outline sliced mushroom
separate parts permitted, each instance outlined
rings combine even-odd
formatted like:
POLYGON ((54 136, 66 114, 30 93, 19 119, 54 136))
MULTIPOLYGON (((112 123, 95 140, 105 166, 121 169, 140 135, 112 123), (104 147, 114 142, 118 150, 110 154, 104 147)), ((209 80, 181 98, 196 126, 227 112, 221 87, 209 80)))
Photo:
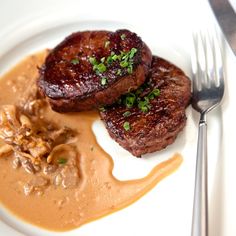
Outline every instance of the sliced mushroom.
POLYGON ((0 157, 2 157, 10 154, 11 152, 12 154, 12 150, 13 151, 11 146, 6 144, 0 147, 0 157))
POLYGON ((17 157, 15 156, 12 162, 12 167, 15 169, 19 168, 21 166, 21 162, 19 158, 20 157, 17 157))
POLYGON ((70 144, 61 144, 54 147, 51 152, 47 158, 47 163, 54 163, 58 164, 58 160, 62 157, 68 159, 66 158, 67 156, 71 157, 69 159, 72 159, 76 157, 77 155, 77 151, 76 151, 74 146, 70 144))
POLYGON ((35 172, 34 165, 33 167, 32 161, 31 163, 28 159, 26 160, 22 162, 21 161, 22 166, 26 172, 30 174, 34 174, 35 172))
POLYGON ((28 195, 34 192, 38 195, 42 195, 43 192, 46 188, 48 184, 48 180, 46 178, 39 176, 37 176, 35 177, 23 186, 25 195, 28 195))
MULTIPOLYGON (((14 155, 12 165, 15 169, 21 166, 27 173, 32 174, 36 177, 41 173, 48 176, 55 185, 59 185, 65 188, 76 186, 79 180, 79 176, 77 164, 77 151, 75 147, 72 143, 69 143, 69 139, 74 133, 72 130, 66 127, 60 128, 36 115, 36 113, 26 113, 15 106, 10 105, 0 107, 0 138, 8 144, 0 148, 0 156, 13 151, 14 155)), ((43 191, 39 185, 33 182, 32 181, 24 186, 24 191, 26 195, 30 194, 32 191, 36 191, 40 195, 43 191)))
POLYGON ((22 126, 30 128, 32 127, 32 124, 29 118, 26 116, 22 114, 21 116, 20 114, 20 121, 22 126))
POLYGON ((63 180, 62 181, 62 185, 64 188, 75 187, 78 183, 79 180, 78 169, 74 167, 70 166, 66 166, 62 171, 61 173, 62 175, 63 180))
POLYGON ((43 172, 46 176, 47 175, 51 174, 55 172, 57 170, 58 166, 53 164, 51 164, 44 166, 43 171, 43 172))

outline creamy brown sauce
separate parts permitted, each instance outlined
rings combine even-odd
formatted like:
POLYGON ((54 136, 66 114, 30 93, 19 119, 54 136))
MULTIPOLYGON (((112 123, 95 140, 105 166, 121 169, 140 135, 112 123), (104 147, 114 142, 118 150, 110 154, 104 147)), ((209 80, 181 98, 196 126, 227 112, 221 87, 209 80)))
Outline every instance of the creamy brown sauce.
MULTIPOLYGON (((176 154, 168 160, 158 165, 144 178, 136 180, 122 181, 117 180, 112 174, 113 164, 113 160, 98 144, 92 130, 92 125, 95 120, 100 119, 96 111, 66 114, 61 114, 54 112, 46 106, 44 115, 47 120, 51 120, 61 126, 67 126, 78 131, 78 135, 76 143, 78 152, 79 178, 80 182, 76 188, 58 188, 53 185, 49 185, 42 194, 25 195, 22 187, 24 183, 32 179, 32 174, 26 173, 22 168, 12 169, 12 156, 4 157, 0 158, 0 177, 1 181, 0 196, 0 202, 8 209, 21 218, 31 223, 47 229, 58 231, 66 231, 80 226, 86 223, 119 210, 133 203, 155 186, 158 182, 178 168, 182 161, 181 156, 176 154)), ((45 52, 28 57, 0 79, 0 105, 9 104, 15 104, 30 91, 30 86, 38 76, 37 67, 41 65, 47 53, 45 52)), ((0 139, 0 145, 4 144, 0 139)))

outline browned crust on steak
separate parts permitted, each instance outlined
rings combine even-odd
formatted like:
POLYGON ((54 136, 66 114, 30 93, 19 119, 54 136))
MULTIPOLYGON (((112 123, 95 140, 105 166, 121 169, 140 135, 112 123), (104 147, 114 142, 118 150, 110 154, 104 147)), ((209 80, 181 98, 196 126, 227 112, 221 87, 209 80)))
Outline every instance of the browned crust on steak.
POLYGON ((40 70, 40 76, 38 83, 40 90, 48 99, 53 109, 60 112, 66 112, 87 110, 114 103, 121 95, 137 88, 144 82, 151 64, 152 57, 149 49, 143 41, 136 34, 126 30, 117 30, 116 32, 104 31, 87 31, 74 33, 68 37, 49 53, 44 64, 40 70), (103 57, 107 58, 113 53, 118 54, 130 51, 133 47, 138 50, 133 59, 133 73, 128 73, 127 68, 122 68, 117 60, 110 65, 107 65, 107 71, 100 73, 96 73, 93 68, 93 65, 89 62, 89 58, 94 57, 99 61, 103 57), (107 83, 104 85, 100 84, 103 77, 107 78, 107 83), (80 61, 76 65, 70 62, 75 58, 80 61), (122 73, 117 74, 119 68, 122 73), (105 42, 110 42, 107 46, 105 42), (122 35, 126 36, 122 39, 122 35))
POLYGON ((190 81, 183 71, 178 68, 174 65, 163 59, 154 56, 152 62, 151 72, 146 82, 147 86, 140 96, 145 96, 155 88, 160 89, 160 95, 150 101, 151 109, 146 113, 142 112, 136 105, 129 109, 123 104, 117 104, 106 108, 106 110, 100 113, 101 117, 104 122, 109 133, 112 138, 135 156, 140 156, 146 153, 149 153, 163 149, 170 144, 174 142, 179 132, 184 128, 186 122, 185 107, 189 104, 191 96, 191 86, 190 81), (130 130, 126 131, 123 126, 125 121, 130 123, 130 130), (124 118, 123 114, 127 111, 130 111, 130 116, 124 118))

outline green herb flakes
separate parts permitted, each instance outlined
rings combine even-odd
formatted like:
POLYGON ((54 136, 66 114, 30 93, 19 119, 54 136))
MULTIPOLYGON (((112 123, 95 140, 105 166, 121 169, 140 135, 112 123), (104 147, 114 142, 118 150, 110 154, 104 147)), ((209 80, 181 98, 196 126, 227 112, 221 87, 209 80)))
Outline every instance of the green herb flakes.
POLYGON ((129 117, 131 114, 131 112, 129 111, 127 111, 123 113, 124 118, 125 117, 129 117))
POLYGON ((113 55, 111 55, 107 57, 106 62, 108 65, 112 64, 113 61, 112 56, 113 55))
POLYGON ((95 57, 89 57, 89 61, 93 66, 98 64, 98 63, 95 57))
POLYGON ((105 72, 107 69, 105 65, 106 64, 101 63, 97 65, 95 65, 93 66, 93 70, 98 72, 101 73, 105 72))
POLYGON ((104 63, 105 61, 105 57, 102 57, 101 59, 101 63, 104 63))
POLYGON ((134 65, 130 64, 127 69, 127 72, 130 74, 132 74, 133 70, 133 66, 134 65))
POLYGON ((123 128, 126 130, 124 131, 129 131, 131 129, 130 124, 130 123, 126 121, 125 123, 124 121, 123 128))
POLYGON ((95 57, 91 57, 90 56, 89 61, 93 66, 93 70, 98 74, 98 73, 102 73, 106 71, 107 69, 104 63, 106 59, 107 58, 103 57, 100 59, 100 63, 97 61, 95 57))
POLYGON ((135 103, 136 99, 136 95, 132 93, 129 93, 125 96, 124 103, 125 104, 127 108, 129 108, 133 107, 133 106, 135 103))
POLYGON ((160 90, 156 88, 154 90, 153 88, 153 92, 152 90, 148 95, 148 98, 151 99, 151 100, 160 95, 160 90))
MULTIPOLYGON (((146 90, 147 89, 149 85, 146 83, 145 83, 134 92, 130 92, 126 94, 121 97, 121 102, 117 104, 123 104, 129 109, 134 107, 138 107, 142 112, 147 113, 151 108, 152 107, 151 100, 155 99, 156 97, 160 95, 160 91, 158 88, 154 88, 151 92, 147 93, 146 90)), ((129 110, 126 114, 126 112, 123 113, 124 118, 130 115, 131 114, 129 110)))
POLYGON ((57 158, 57 163, 60 164, 65 164, 67 161, 67 159, 62 157, 58 159, 57 158))
POLYGON ((106 77, 102 77, 101 80, 101 85, 106 85, 107 81, 107 78, 106 77))
POLYGON ((106 41, 104 45, 105 49, 106 48, 109 46, 110 42, 111 41, 106 41))
POLYGON ((79 64, 79 59, 75 58, 70 61, 73 65, 75 65, 79 64))
POLYGON ((121 75, 122 73, 121 69, 118 69, 116 73, 116 75, 121 75))
POLYGON ((123 61, 122 62, 121 60, 120 65, 122 68, 127 67, 129 66, 129 62, 125 60, 123 61))
POLYGON ((99 111, 104 112, 106 111, 105 107, 101 107, 100 106, 99 111))
POLYGON ((127 35, 123 34, 119 37, 123 40, 127 37, 125 36, 127 35))
POLYGON ((137 49, 136 48, 132 48, 130 51, 126 52, 122 51, 118 54, 112 51, 110 55, 106 58, 107 57, 103 57, 100 59, 100 63, 95 57, 89 57, 89 62, 93 65, 93 69, 97 74, 105 72, 107 69, 107 67, 110 67, 114 62, 115 64, 117 60, 120 66, 120 67, 117 72, 117 75, 121 75, 121 67, 122 68, 126 68, 127 72, 130 74, 134 73, 133 72, 133 65, 134 63, 133 58, 137 51, 137 49))
POLYGON ((139 101, 138 106, 139 108, 142 112, 147 113, 148 112, 150 108, 150 104, 146 101, 139 101))
POLYGON ((136 48, 132 48, 130 51, 129 56, 130 59, 132 59, 136 53, 137 51, 137 49, 136 48))

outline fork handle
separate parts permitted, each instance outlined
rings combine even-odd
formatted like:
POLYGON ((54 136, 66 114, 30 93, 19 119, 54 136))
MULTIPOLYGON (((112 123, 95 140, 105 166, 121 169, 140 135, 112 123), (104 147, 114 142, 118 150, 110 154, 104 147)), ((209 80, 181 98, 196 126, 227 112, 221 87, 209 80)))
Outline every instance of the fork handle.
POLYGON ((192 229, 192 236, 208 236, 208 202, 207 198, 208 194, 207 187, 207 130, 206 113, 202 113, 200 119, 199 123, 198 138, 197 152, 196 171, 195 182, 194 201, 193 208, 192 229))

